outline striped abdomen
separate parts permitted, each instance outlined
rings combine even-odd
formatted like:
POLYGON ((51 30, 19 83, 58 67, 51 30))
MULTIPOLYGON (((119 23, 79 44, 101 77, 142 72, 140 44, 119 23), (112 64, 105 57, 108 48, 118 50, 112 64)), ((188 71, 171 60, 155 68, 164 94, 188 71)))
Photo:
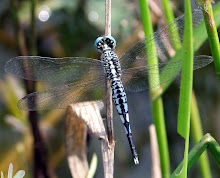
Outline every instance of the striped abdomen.
POLYGON ((113 78, 111 82, 112 92, 113 100, 114 102, 119 115, 125 128, 126 133, 128 138, 129 144, 131 149, 135 164, 138 164, 138 157, 134 144, 133 140, 132 135, 131 129, 129 121, 128 107, 126 94, 124 90, 124 88, 120 79, 118 78, 113 78))
POLYGON ((121 69, 117 55, 111 50, 107 50, 103 52, 101 56, 101 59, 103 62, 106 73, 106 76, 111 80, 111 84, 113 100, 115 104, 116 108, 124 126, 132 153, 135 164, 139 164, 138 157, 134 144, 131 129, 129 121, 128 107, 126 94, 124 90, 124 88, 120 79, 121 73, 121 69))

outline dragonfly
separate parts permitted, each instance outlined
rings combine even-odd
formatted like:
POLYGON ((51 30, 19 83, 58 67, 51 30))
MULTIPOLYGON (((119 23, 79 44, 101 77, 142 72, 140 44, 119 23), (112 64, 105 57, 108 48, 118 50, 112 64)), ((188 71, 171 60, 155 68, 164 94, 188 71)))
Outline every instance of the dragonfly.
MULTIPOLYGON (((124 126, 133 158, 135 164, 139 164, 139 160, 133 139, 129 118, 128 105, 126 91, 132 91, 136 92, 159 86, 161 84, 172 80, 181 72, 183 60, 181 59, 165 62, 161 62, 155 65, 147 65, 147 60, 151 60, 156 57, 160 59, 170 59, 169 51, 175 45, 182 42, 184 25, 184 14, 169 24, 163 29, 158 31, 133 45, 119 58, 115 53, 116 41, 112 36, 102 36, 97 38, 95 42, 95 48, 99 51, 101 55, 100 59, 96 59, 81 57, 76 57, 54 58, 34 56, 21 56, 10 59, 5 66, 5 71, 16 76, 27 80, 42 81, 59 85, 54 88, 44 90, 31 93, 19 100, 18 105, 18 109, 34 111, 35 110, 64 109, 70 104, 85 101, 102 100, 106 98, 106 87, 105 83, 108 78, 110 80, 112 91, 112 96, 115 106, 124 126), (169 33, 171 29, 179 32, 179 40, 170 40, 169 33), (148 50, 146 54, 146 49, 151 47, 152 41, 156 44, 156 53, 148 50), (162 73, 162 77, 154 78, 162 73)), ((194 58, 194 70, 205 66, 213 62, 212 56, 198 56, 194 58)), ((203 15, 201 10, 193 10, 193 28, 195 29, 203 20, 203 15)))

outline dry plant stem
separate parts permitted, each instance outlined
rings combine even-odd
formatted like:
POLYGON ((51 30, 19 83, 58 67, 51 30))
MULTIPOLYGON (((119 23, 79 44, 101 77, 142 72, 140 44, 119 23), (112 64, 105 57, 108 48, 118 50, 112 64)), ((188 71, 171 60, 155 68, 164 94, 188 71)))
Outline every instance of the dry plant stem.
MULTIPOLYGON (((106 82, 107 93, 106 108, 106 116, 107 122, 106 122, 108 141, 110 143, 102 142, 103 166, 104 168, 104 176, 105 178, 109 178, 113 177, 113 173, 114 167, 113 168, 114 162, 114 148, 115 144, 114 141, 113 122, 113 112, 112 95, 111 84, 109 79, 107 79, 106 82)), ((105 34, 106 36, 110 36, 111 34, 111 0, 106 0, 105 9, 105 34)))
POLYGON ((161 173, 160 162, 159 152, 158 148, 157 137, 155 126, 156 125, 152 124, 149 126, 150 140, 151 149, 152 165, 152 178, 160 178, 162 177, 161 173))
MULTIPOLYGON (((106 106, 107 124, 107 132, 109 143, 112 144, 114 143, 114 139, 113 124, 113 112, 112 95, 111 84, 109 79, 108 78, 106 82, 107 94, 106 106)), ((111 0, 106 0, 106 11, 105 18, 105 34, 106 36, 110 36, 111 34, 111 0)))
POLYGON ((114 138, 113 121, 113 110, 112 99, 112 95, 111 84, 109 79, 106 80, 106 85, 107 93, 106 91, 107 96, 106 103, 106 124, 107 130, 108 140, 110 145, 114 144, 114 138))
POLYGON ((111 34, 111 0, 106 0, 105 9, 105 34, 106 36, 110 36, 111 34))

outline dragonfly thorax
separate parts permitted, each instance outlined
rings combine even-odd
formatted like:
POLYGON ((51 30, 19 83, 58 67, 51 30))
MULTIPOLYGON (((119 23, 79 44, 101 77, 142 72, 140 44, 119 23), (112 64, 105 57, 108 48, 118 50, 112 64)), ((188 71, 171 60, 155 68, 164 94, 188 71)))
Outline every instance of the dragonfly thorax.
POLYGON ((111 51, 115 50, 116 44, 116 43, 115 39, 111 36, 101 36, 103 37, 98 37, 96 40, 94 45, 97 50, 102 53, 105 51, 109 50, 113 50, 111 51))
POLYGON ((121 68, 118 57, 117 56, 114 51, 110 50, 106 50, 105 52, 104 50, 101 56, 101 61, 103 62, 103 66, 105 70, 107 78, 114 79, 112 78, 117 78, 121 76, 121 68))

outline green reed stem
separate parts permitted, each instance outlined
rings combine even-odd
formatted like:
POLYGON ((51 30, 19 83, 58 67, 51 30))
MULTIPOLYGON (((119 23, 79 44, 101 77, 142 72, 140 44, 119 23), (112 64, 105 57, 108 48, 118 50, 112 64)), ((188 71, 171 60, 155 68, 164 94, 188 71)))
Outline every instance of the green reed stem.
MULTIPOLYGON (((155 125, 157 134, 157 137, 160 155, 160 159, 162 174, 163 177, 168 178, 170 175, 170 164, 168 146, 167 138, 166 129, 164 118, 163 104, 162 99, 161 97, 160 97, 153 101, 151 97, 152 112, 153 116, 153 121, 155 125)), ((152 23, 151 21, 149 8, 147 0, 139 0, 139 2, 141 13, 142 21, 145 34, 145 36, 151 35, 153 32, 152 23)), ((156 49, 154 41, 151 41, 152 45, 150 45, 150 47, 146 49, 147 54, 151 54, 153 50, 156 54, 156 49), (148 53, 148 51, 151 51, 151 53, 148 53)), ((147 61, 148 65, 157 64, 158 64, 158 60, 156 56, 154 59, 150 60, 147 61)), ((156 90, 156 88, 154 88, 150 90, 150 95, 152 95, 156 90)), ((159 81, 159 72, 157 78, 159 81)), ((153 85, 150 82, 149 85, 153 85)))
MULTIPOLYGON (((165 15, 165 19, 167 24, 171 22, 175 19, 172 8, 171 9, 171 4, 169 0, 162 0, 162 5, 164 12, 165 15)), ((169 32, 171 38, 171 42, 176 45, 173 45, 173 47, 176 51, 177 50, 181 47, 181 41, 179 37, 178 31, 176 29, 178 28, 171 28, 170 27, 169 32), (177 41, 178 39, 179 43, 177 41)))
POLYGON ((192 19, 191 4, 190 0, 185 0, 185 17, 183 47, 183 65, 181 81, 180 92, 179 106, 178 115, 178 121, 177 130, 180 135, 184 138, 185 138, 185 149, 184 154, 183 169, 178 177, 185 178, 187 177, 187 172, 188 154, 189 140, 190 126, 190 122, 191 100, 192 93, 193 71, 193 34, 192 19))
MULTIPOLYGON (((195 143, 199 142, 199 140, 203 137, 203 133, 202 129, 201 120, 199 114, 197 103, 194 93, 192 94, 191 113, 191 124, 192 130, 191 128, 193 138, 195 143)), ((203 178, 210 178, 211 176, 211 172, 208 157, 208 155, 206 151, 204 151, 204 152, 199 159, 199 167, 203 178)), ((162 0, 163 10, 164 10, 165 18, 167 24, 171 22, 175 19, 172 9, 171 4, 169 0, 162 0)), ((178 35, 172 35, 172 32, 170 32, 171 40, 174 39, 178 35)), ((181 43, 179 43, 178 46, 174 45, 174 49, 177 50, 179 49, 181 43)), ((175 29, 174 33, 178 33, 175 29)))
MULTIPOLYGON (((203 136, 205 134, 203 134, 201 121, 197 104, 196 98, 194 93, 192 93, 192 97, 191 112, 191 130, 194 141, 194 143, 198 143, 203 136)), ((210 178, 212 177, 210 168, 208 156, 207 151, 204 151, 204 152, 200 157, 198 161, 199 161, 199 165, 201 174, 203 178, 210 178)))
MULTIPOLYGON (((195 30, 193 35, 194 43, 194 51, 197 51, 205 41, 208 37, 207 32, 206 34, 205 22, 203 21, 195 30)), ((163 94, 173 81, 174 80, 171 80, 165 83, 161 84, 160 88, 156 91, 154 92, 152 98, 155 99, 156 99, 163 94)), ((214 13, 216 25, 218 28, 220 25, 220 2, 218 2, 213 9, 214 9, 214 13)), ((182 47, 177 51, 176 52, 175 56, 170 59, 171 60, 176 60, 181 59, 182 55, 182 47)))
POLYGON ((214 58, 214 62, 216 71, 218 76, 219 81, 220 83, 220 51, 219 40, 216 26, 213 13, 212 6, 212 0, 197 0, 199 4, 202 8, 204 16, 205 24, 206 24, 206 28, 208 35, 209 42, 213 58, 214 58))

